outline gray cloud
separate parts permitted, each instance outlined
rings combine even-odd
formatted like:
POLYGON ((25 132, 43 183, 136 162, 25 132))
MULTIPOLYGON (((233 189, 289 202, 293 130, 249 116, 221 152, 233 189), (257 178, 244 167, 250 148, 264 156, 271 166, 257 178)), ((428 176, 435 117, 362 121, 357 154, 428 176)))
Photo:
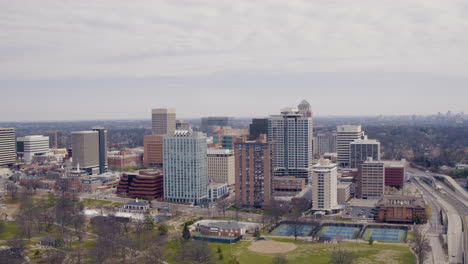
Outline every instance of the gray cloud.
MULTIPOLYGON (((85 90, 90 86, 104 98, 118 86, 124 99, 133 96, 138 100, 148 100, 131 91, 159 96, 164 93, 163 103, 156 98, 145 106, 151 108, 168 101, 181 110, 183 115, 206 114, 220 106, 217 102, 229 94, 247 104, 238 115, 264 114, 284 106, 284 88, 297 93, 286 98, 296 101, 303 97, 319 97, 331 90, 340 90, 342 95, 366 94, 371 101, 376 101, 375 88, 406 92, 414 100, 419 93, 426 93, 431 106, 407 104, 399 110, 389 106, 383 113, 395 111, 428 113, 449 109, 467 111, 466 104, 459 98, 468 97, 465 86, 468 75, 468 3, 460 0, 376 1, 372 0, 350 1, 317 0, 277 1, 171 0, 147 1, 105 0, 100 1, 26 0, 0 0, 0 90, 6 96, 15 96, 19 90, 26 96, 36 89, 50 91, 49 85, 61 84, 61 91, 71 89, 85 90), (165 87, 175 87, 186 94, 192 94, 201 103, 190 110, 177 106, 181 99, 173 100, 165 87), (263 109, 255 109, 254 100, 240 98, 235 91, 270 97, 263 109), (446 101, 436 101, 437 95, 446 101)), ((323 114, 362 113, 367 109, 350 109, 345 106, 318 103, 316 111, 323 114)), ((129 117, 145 117, 142 109, 127 111, 129 117)), ((5 112, 8 104, 0 104, 0 120, 9 118, 5 112)), ((236 105, 224 104, 221 111, 237 111, 236 105)), ((27 98, 28 105, 37 108, 34 98, 27 98)), ((82 112, 82 117, 93 118, 94 114, 82 112)), ((102 117, 119 117, 107 111, 102 117)), ((28 119, 27 113, 13 118, 28 119)), ((346 102, 347 98, 337 98, 332 101, 346 102)), ((130 107, 140 108, 128 101, 130 107)))

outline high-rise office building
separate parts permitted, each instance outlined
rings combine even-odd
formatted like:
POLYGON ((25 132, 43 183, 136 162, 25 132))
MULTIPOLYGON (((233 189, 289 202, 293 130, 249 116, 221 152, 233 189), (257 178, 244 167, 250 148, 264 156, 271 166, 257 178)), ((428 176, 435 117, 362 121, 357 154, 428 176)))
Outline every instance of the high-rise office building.
POLYGON ((73 163, 73 168, 80 168, 86 171, 90 174, 98 174, 103 173, 107 171, 107 131, 102 128, 96 128, 91 131, 82 131, 72 132, 72 137, 73 163))
POLYGON ((312 208, 314 210, 321 210, 330 212, 330 211, 338 209, 337 192, 337 164, 329 162, 331 160, 320 159, 318 163, 313 166, 312 185, 313 189, 312 208))
POLYGON ((269 118, 268 123, 268 140, 272 146, 273 160, 274 176, 294 176, 300 178, 305 178, 308 182, 311 172, 313 154, 312 144, 313 134, 312 118, 302 116, 297 108, 286 108, 281 111, 281 115, 274 115, 269 118))
POLYGON ((100 127, 95 127, 91 130, 98 132, 98 138, 99 150, 98 148, 99 154, 99 173, 101 174, 106 172, 108 167, 107 150, 107 132, 104 128, 100 127))
POLYGON ((163 166, 163 148, 164 136, 160 135, 145 135, 143 140, 144 146, 143 162, 145 167, 148 168, 162 168, 163 166))
POLYGON ((208 172, 208 179, 210 183, 224 183, 232 186, 235 182, 235 158, 232 150, 228 149, 214 149, 210 148, 207 152, 208 172))
POLYGON ((266 136, 261 136, 257 141, 246 141, 244 137, 243 142, 237 143, 234 144, 235 158, 235 187, 236 193, 235 197, 237 206, 256 207, 262 207, 270 204, 271 196, 272 166, 271 168, 271 152, 270 145, 266 140, 266 136))
POLYGON ((16 138, 15 129, 13 128, 0 128, 0 166, 11 165, 15 163, 16 159, 16 138))
POLYGON ((152 109, 152 134, 155 135, 161 135, 172 134, 176 129, 176 110, 171 108, 161 108, 159 109, 152 109))
POLYGON ((43 155, 49 151, 49 137, 40 135, 30 135, 32 136, 18 137, 17 140, 17 150, 18 156, 22 157, 25 163, 31 163, 34 156, 43 155))
POLYGON ((376 161, 380 160, 380 142, 376 140, 364 138, 365 139, 357 139, 350 143, 350 168, 357 168, 361 163, 365 161, 369 158, 371 158, 376 161))
POLYGON ((226 126, 232 127, 233 121, 233 119, 229 117, 203 117, 201 120, 201 131, 211 136, 213 133, 212 128, 215 127, 228 127, 226 126))
POLYGON ((350 164, 350 145, 354 140, 358 139, 362 139, 365 133, 361 129, 361 125, 343 125, 341 126, 337 126, 336 147, 338 166, 345 168, 349 168, 350 164))
POLYGON ((268 133, 268 119, 266 118, 255 118, 257 119, 252 119, 252 123, 249 126, 249 133, 252 137, 256 138, 263 134, 267 135, 268 133))
POLYGON ((207 156, 207 139, 204 133, 184 130, 176 130, 173 134, 165 135, 163 147, 164 162, 164 200, 172 202, 199 204, 206 201, 208 193, 207 156))
POLYGON ((316 137, 314 137, 314 147, 315 153, 322 155, 322 154, 327 153, 335 153, 336 151, 336 139, 337 135, 336 132, 327 132, 323 133, 317 133, 316 137))
POLYGON ((356 190, 356 194, 357 198, 366 199, 376 199, 380 198, 384 195, 385 177, 384 163, 380 161, 373 161, 371 158, 358 166, 358 173, 356 190))

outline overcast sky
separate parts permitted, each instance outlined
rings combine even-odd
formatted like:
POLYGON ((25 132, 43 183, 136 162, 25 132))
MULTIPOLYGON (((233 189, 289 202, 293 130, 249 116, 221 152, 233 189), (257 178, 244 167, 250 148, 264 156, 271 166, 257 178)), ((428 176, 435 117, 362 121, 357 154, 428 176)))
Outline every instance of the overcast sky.
POLYGON ((264 116, 278 113, 279 109, 306 99, 311 103, 315 115, 430 114, 449 110, 468 112, 468 0, 359 0, 355 1, 311 0, 298 1, 204 0, 131 1, 127 0, 0 0, 0 121, 150 118, 151 108, 176 107, 178 117, 196 117, 212 115, 244 116, 264 116))

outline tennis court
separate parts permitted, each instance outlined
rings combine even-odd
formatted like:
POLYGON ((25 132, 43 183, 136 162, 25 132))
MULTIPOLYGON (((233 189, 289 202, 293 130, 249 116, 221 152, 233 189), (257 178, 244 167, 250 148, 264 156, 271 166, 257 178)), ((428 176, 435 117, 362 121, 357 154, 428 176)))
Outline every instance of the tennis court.
MULTIPOLYGON (((270 234, 274 235, 285 236, 294 236, 296 226, 291 224, 282 224, 280 225, 270 232, 270 234)), ((310 234, 314 228, 314 226, 312 225, 298 225, 297 228, 297 235, 300 236, 306 236, 310 235, 310 234)))
POLYGON ((407 231, 406 230, 398 229, 391 229, 371 228, 367 228, 364 233, 361 239, 368 240, 372 237, 373 240, 381 241, 396 242, 404 242, 406 238, 407 231))
POLYGON ((351 239, 355 239, 359 233, 360 229, 359 227, 355 227, 335 226, 323 226, 318 234, 319 238, 323 240, 329 240, 333 238, 351 239))

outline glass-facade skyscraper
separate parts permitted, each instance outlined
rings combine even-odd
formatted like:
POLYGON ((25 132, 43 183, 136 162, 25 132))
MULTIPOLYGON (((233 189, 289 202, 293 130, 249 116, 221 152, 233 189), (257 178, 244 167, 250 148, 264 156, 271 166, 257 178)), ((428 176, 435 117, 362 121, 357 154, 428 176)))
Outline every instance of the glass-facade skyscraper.
POLYGON ((172 134, 164 136, 163 152, 164 158, 164 200, 171 202, 199 204, 207 200, 208 188, 207 157, 207 139, 205 134, 200 132, 193 132, 189 130, 177 130, 172 134))

